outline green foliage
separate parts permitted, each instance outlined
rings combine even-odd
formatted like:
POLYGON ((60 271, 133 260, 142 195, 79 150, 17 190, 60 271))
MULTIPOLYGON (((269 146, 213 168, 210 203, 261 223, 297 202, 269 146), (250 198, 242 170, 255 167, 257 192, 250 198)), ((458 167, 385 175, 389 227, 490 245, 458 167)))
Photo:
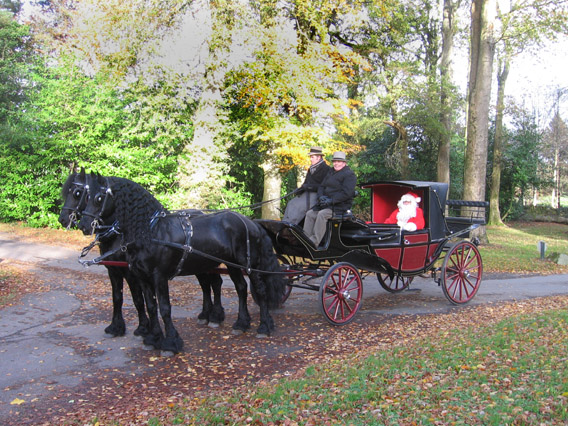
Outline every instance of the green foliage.
POLYGON ((393 180, 399 178, 398 172, 386 166, 385 153, 390 145, 396 140, 396 136, 391 128, 385 125, 381 119, 375 118, 361 119, 358 127, 356 137, 359 143, 364 149, 357 156, 357 165, 353 167, 358 177, 358 182, 363 183, 385 180, 393 180))
POLYGON ((462 199, 464 183, 463 181, 464 177, 465 140, 464 139, 456 136, 451 140, 450 161, 450 168, 452 172, 451 176, 450 191, 448 195, 448 199, 462 199))
POLYGON ((31 41, 30 31, 28 27, 20 24, 16 21, 11 13, 0 9, 0 123, 7 121, 24 100, 29 86, 28 83, 29 74, 35 61, 35 56, 33 52, 31 41))
POLYGON ((169 197, 177 191, 178 162, 187 139, 191 138, 192 128, 191 123, 192 103, 180 94, 180 89, 159 80, 149 88, 140 82, 133 83, 127 90, 119 91, 99 78, 86 76, 70 61, 59 67, 45 68, 36 78, 38 89, 27 105, 28 112, 15 124, 5 127, 4 143, 0 147, 3 163, 0 173, 4 188, 0 197, 0 218, 5 221, 22 220, 38 226, 55 225, 59 207, 59 194, 61 185, 69 172, 81 166, 101 174, 131 178, 155 193, 167 206, 169 197))
POLYGON ((208 204, 208 208, 216 210, 229 209, 237 209, 238 212, 249 217, 253 216, 256 209, 253 205, 252 195, 244 190, 242 189, 243 185, 230 176, 225 176, 224 178, 227 182, 227 188, 221 188, 221 192, 218 197, 216 197, 214 201, 208 204))
POLYGON ((543 182, 540 177, 539 173, 543 168, 539 151, 542 139, 542 133, 537 127, 534 116, 524 111, 520 111, 514 118, 512 130, 508 131, 509 141, 503 149, 500 197, 500 211, 513 220, 522 215, 524 200, 530 188, 538 188, 542 186, 543 182))

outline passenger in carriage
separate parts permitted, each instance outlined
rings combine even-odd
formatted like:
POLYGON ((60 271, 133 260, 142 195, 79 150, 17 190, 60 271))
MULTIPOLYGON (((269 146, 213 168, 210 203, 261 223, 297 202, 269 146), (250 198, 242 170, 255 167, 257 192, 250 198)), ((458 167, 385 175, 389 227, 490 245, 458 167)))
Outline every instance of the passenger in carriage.
POLYGON ((307 211, 317 203, 317 192, 322 182, 331 169, 324 159, 322 147, 312 147, 309 154, 311 165, 308 171, 305 179, 302 185, 295 191, 296 195, 293 199, 288 202, 284 215, 282 220, 296 225, 300 223, 305 216, 307 211))
POLYGON ((418 195, 412 192, 408 192, 401 197, 397 204, 398 208, 392 212, 392 214, 385 221, 386 224, 396 224, 404 230, 411 232, 425 228, 425 223, 423 211, 419 206, 421 199, 418 195))
POLYGON ((352 170, 346 165, 346 156, 344 152, 338 151, 332 155, 333 168, 323 181, 318 191, 318 204, 311 209, 307 211, 303 229, 305 233, 317 247, 320 243, 326 231, 327 225, 327 221, 334 215, 341 215, 347 212, 351 208, 355 192, 356 180, 356 176, 352 170))

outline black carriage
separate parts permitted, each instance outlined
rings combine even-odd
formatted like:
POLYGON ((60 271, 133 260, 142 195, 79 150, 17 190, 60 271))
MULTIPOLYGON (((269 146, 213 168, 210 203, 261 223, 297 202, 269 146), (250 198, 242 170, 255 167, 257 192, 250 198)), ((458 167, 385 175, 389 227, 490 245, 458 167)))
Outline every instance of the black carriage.
POLYGON ((448 300, 454 304, 464 304, 471 300, 478 291, 482 277, 482 260, 475 240, 470 240, 470 232, 485 223, 486 202, 447 200, 448 185, 444 183, 413 181, 393 181, 364 184, 362 188, 371 190, 371 204, 370 221, 365 221, 349 213, 329 220, 327 232, 320 246, 316 247, 304 233, 302 227, 281 221, 267 220, 257 220, 271 236, 277 254, 288 279, 288 288, 284 301, 295 287, 318 291, 321 310, 327 321, 335 325, 343 325, 352 321, 361 305, 363 292, 362 276, 376 274, 380 285, 389 292, 399 292, 408 288, 414 277, 429 274, 442 289, 448 300), (420 206, 424 212, 425 228, 414 232, 404 231, 398 226, 384 223, 402 195, 410 191, 421 197, 420 206))

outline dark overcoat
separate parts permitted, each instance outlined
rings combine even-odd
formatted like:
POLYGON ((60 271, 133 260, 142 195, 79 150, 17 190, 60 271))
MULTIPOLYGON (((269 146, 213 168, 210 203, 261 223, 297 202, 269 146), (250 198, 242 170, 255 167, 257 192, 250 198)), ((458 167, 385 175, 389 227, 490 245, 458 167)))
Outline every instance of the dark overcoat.
POLYGON ((318 191, 318 197, 325 196, 331 198, 333 206, 325 208, 332 208, 334 216, 344 214, 347 210, 351 209, 352 204, 355 193, 356 179, 356 175, 346 164, 341 170, 337 171, 331 169, 330 173, 325 177, 318 191))
POLYGON ((306 212, 316 204, 317 200, 317 192, 323 180, 331 170, 330 166, 323 160, 310 168, 303 183, 298 189, 297 196, 288 202, 284 215, 283 220, 295 224, 299 224, 305 216, 306 212))

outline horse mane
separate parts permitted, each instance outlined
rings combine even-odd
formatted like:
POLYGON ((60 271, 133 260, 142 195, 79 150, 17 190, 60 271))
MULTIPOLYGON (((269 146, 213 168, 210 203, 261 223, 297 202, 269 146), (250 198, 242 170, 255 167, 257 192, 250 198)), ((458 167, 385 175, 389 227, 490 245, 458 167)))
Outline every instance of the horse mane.
POLYGON ((163 206, 152 194, 137 183, 124 178, 112 177, 107 177, 107 184, 112 192, 115 205, 115 213, 121 230, 124 234, 127 241, 140 240, 147 241, 151 238, 150 219, 157 212, 165 210, 163 206))

